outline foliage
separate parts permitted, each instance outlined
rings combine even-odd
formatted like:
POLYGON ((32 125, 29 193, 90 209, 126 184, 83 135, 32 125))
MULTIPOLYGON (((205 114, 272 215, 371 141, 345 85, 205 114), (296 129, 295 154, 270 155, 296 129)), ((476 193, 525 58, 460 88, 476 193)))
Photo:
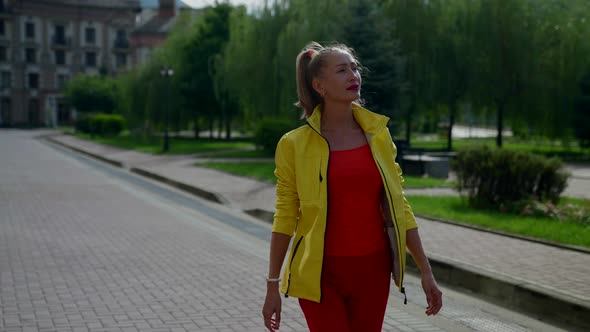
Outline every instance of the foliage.
POLYGON ((558 205, 548 202, 541 202, 532 200, 520 205, 522 207, 516 211, 525 216, 545 217, 561 221, 571 221, 586 226, 590 226, 590 208, 576 205, 570 203, 563 205, 558 205))
POLYGON ((103 77, 80 75, 68 82, 64 94, 69 103, 78 111, 82 113, 92 113, 94 112, 111 113, 115 110, 116 100, 116 92, 115 85, 112 79, 103 77))
POLYGON ((125 128, 125 122, 124 118, 120 115, 114 114, 103 114, 99 113, 94 115, 90 118, 90 123, 91 133, 96 134, 103 136, 115 136, 122 132, 125 128))
POLYGON ((283 119, 268 118, 261 121, 255 131, 254 138, 254 143, 269 155, 272 156, 281 137, 287 132, 293 128, 292 123, 283 119))
POLYGON ((76 131, 79 132, 86 133, 90 133, 92 132, 91 127, 91 122, 92 116, 88 114, 82 114, 76 118, 74 125, 76 131))
POLYGON ((305 44, 313 40, 325 43, 340 41, 353 46, 366 69, 363 74, 363 96, 369 109, 389 116, 397 138, 404 134, 407 142, 415 130, 431 132, 439 128, 447 128, 447 148, 452 149, 450 131, 456 121, 498 127, 497 145, 502 143, 502 129, 510 127, 522 137, 541 135, 565 140, 590 131, 572 126, 572 120, 578 127, 589 121, 578 121, 580 96, 578 85, 590 66, 590 21, 587 17, 590 7, 588 0, 415 0, 323 0, 273 0, 256 8, 234 7, 226 2, 218 2, 196 15, 182 14, 164 45, 156 50, 147 64, 117 79, 117 112, 125 115, 131 128, 148 134, 162 130, 165 123, 164 110, 168 110, 172 131, 193 129, 196 137, 203 127, 224 129, 227 138, 233 127, 246 131, 253 130, 261 117, 282 117, 295 123, 299 115, 292 103, 296 101, 294 65, 296 55, 305 44), (175 75, 168 79, 160 78, 159 69, 164 65, 173 67, 175 75))
POLYGON ((90 134, 96 134, 102 136, 115 136, 121 133, 125 129, 126 125, 125 119, 121 115, 100 113, 96 114, 84 114, 75 120, 75 127, 78 132, 90 134))
POLYGON ((458 177, 458 190, 467 192, 470 203, 475 206, 494 207, 500 207, 524 200, 536 200, 557 202, 561 193, 565 188, 569 175, 563 171, 561 162, 556 159, 549 159, 529 153, 497 149, 493 150, 485 146, 481 148, 472 148, 463 150, 458 153, 453 165, 458 177))
POLYGON ((573 124, 577 138, 579 139, 581 145, 585 147, 590 147, 590 71, 581 81, 579 85, 580 86, 581 94, 577 99, 575 106, 575 120, 573 124))

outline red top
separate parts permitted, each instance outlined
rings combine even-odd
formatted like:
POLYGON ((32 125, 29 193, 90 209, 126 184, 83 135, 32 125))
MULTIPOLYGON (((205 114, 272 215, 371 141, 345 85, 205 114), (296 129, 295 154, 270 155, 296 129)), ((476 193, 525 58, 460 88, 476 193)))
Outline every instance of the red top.
POLYGON ((325 241, 325 255, 336 256, 359 256, 373 253, 387 246, 384 230, 384 222, 380 207, 381 196, 383 187, 382 178, 373 158, 370 147, 366 145, 348 150, 331 151, 330 156, 328 174, 328 208, 327 227, 325 241))

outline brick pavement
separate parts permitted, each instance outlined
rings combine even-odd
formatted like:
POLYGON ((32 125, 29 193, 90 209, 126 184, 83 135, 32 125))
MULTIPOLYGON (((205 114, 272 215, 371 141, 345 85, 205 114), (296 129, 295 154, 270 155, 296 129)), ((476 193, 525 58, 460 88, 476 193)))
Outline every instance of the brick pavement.
MULTIPOLYGON (((506 277, 519 283, 538 287, 548 293, 572 298, 583 303, 590 303, 590 255, 529 242, 493 234, 475 231, 461 227, 422 220, 419 221, 426 249, 430 256, 439 258, 448 262, 469 266, 493 275, 506 277)), ((167 160, 155 156, 152 162, 141 165, 142 168, 178 181, 219 193, 228 200, 230 205, 240 209, 258 208, 273 212, 275 196, 274 188, 268 184, 203 168, 194 167, 195 157, 185 159, 178 157, 174 160, 167 160)), ((91 151, 105 148, 92 143, 63 135, 55 138, 91 151)), ((573 169, 577 180, 584 180, 579 177, 590 172, 590 169, 578 165, 573 169)), ((579 185, 576 190, 585 193, 590 193, 590 180, 579 185)), ((119 159, 115 154, 114 159, 122 161, 126 165, 134 165, 134 159, 119 159)))
MULTIPOLYGON (((0 131, 0 273, 0 331, 110 332, 129 331, 262 331, 260 312, 264 287, 261 275, 267 268, 266 259, 259 252, 267 252, 267 243, 241 233, 235 234, 203 216, 174 206, 121 184, 104 174, 71 159, 33 139, 30 132, 0 131)), ((390 307, 384 331, 443 331, 427 321, 390 307)), ((282 331, 305 331, 304 320, 294 300, 284 301, 282 331)))

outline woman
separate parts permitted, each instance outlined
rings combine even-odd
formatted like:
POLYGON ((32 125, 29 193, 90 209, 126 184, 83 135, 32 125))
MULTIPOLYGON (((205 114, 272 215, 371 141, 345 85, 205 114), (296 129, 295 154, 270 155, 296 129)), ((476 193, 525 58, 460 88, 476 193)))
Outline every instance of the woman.
POLYGON ((276 152, 277 201, 272 232, 267 292, 263 310, 265 325, 271 332, 279 329, 281 314, 281 292, 288 296, 297 297, 311 332, 337 331, 364 332, 381 331, 388 298, 392 270, 396 286, 404 293, 403 283, 406 245, 421 271, 423 288, 428 302, 426 315, 435 315, 442 306, 442 294, 438 288, 427 259, 422 248, 415 219, 408 203, 403 196, 401 170, 395 162, 396 149, 386 126, 389 118, 368 111, 359 105, 361 80, 358 62, 351 49, 343 45, 323 47, 313 41, 303 49, 296 59, 298 106, 303 108, 307 124, 284 135, 278 144, 276 152), (295 236, 279 290, 280 271, 293 234, 295 236), (384 229, 390 230, 392 250, 388 248, 388 233, 384 229))

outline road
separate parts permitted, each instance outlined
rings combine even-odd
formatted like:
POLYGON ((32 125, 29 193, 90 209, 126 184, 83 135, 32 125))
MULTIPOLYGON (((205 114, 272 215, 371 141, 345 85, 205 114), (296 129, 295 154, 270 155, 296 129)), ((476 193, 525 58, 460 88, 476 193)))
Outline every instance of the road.
MULTIPOLYGON (((0 136, 0 331, 57 331, 61 332, 96 331, 110 332, 145 331, 264 331, 260 312, 264 296, 270 226, 239 212, 206 202, 130 173, 75 154, 34 138, 40 132, 12 130, 3 130, 0 136)), ((424 301, 416 277, 408 276, 409 304, 404 306, 398 294, 391 294, 383 331, 562 331, 557 328, 443 287, 445 306, 435 318, 424 316, 424 301)), ((294 298, 284 299, 282 331, 306 331, 303 317, 294 298)))

